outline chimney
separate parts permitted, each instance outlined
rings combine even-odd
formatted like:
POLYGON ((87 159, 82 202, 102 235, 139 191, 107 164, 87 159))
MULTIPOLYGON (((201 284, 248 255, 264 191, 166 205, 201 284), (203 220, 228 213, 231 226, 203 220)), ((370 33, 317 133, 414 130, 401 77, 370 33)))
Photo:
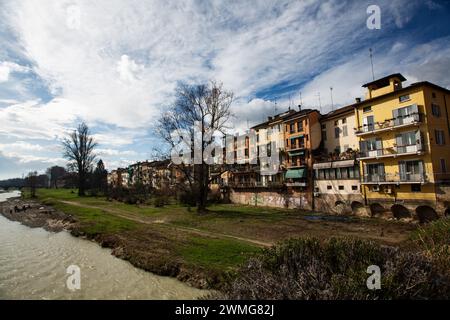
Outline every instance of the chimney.
POLYGON ((273 119, 272 116, 269 116, 268 119, 270 121, 273 119))
POLYGON ((358 98, 355 98, 356 103, 360 103, 361 102, 361 98, 360 97, 356 97, 358 98))
POLYGON ((299 111, 302 111, 302 106, 300 103, 298 106, 299 111))

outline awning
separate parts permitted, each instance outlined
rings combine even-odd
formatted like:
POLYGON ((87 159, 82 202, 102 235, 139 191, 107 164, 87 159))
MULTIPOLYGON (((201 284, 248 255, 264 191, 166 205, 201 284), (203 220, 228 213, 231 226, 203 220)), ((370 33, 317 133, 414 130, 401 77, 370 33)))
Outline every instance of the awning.
POLYGON ((292 139, 300 138, 304 137, 304 134, 298 134, 300 135, 291 136, 289 139, 293 140, 292 139))
POLYGON ((332 167, 332 163, 330 162, 325 162, 321 163, 315 163, 313 166, 314 169, 327 169, 332 167))
POLYGON ((342 160, 344 161, 339 161, 333 162, 333 168, 353 167, 355 164, 355 160, 342 160))
POLYGON ((303 151, 296 151, 294 152, 288 151, 290 156, 301 156, 305 155, 305 152, 303 151))
POLYGON ((293 170, 288 170, 286 173, 285 178, 290 179, 301 178, 305 178, 306 176, 307 171, 303 168, 299 169, 293 170))

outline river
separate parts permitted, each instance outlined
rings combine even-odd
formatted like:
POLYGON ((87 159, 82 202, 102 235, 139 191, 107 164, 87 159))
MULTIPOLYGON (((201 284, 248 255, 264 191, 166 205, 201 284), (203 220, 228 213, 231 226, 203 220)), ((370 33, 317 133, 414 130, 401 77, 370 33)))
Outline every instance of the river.
MULTIPOLYGON (((68 232, 52 233, 40 228, 32 229, 7 219, 0 214, 0 299, 172 299, 194 299, 205 295, 206 291, 193 288, 173 278, 163 277, 135 268, 129 263, 111 255, 111 250, 102 248, 96 243, 71 236, 68 232), (67 273, 67 268, 72 265, 78 266, 80 271, 80 290, 69 291, 66 282, 71 275, 67 273)), ((0 193, 0 202, 4 201, 9 197, 19 196, 19 192, 0 193)))

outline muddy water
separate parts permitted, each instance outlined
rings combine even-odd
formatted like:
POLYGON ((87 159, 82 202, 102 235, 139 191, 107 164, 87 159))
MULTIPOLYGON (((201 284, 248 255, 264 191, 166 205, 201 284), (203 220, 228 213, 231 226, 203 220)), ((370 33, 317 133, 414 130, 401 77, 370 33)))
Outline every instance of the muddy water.
MULTIPOLYGON (((206 291, 192 288, 172 278, 162 277, 137 269, 127 262, 112 256, 110 250, 101 248, 98 244, 85 240, 76 238, 65 232, 51 233, 41 229, 32 229, 15 222, 10 221, 0 214, 0 299, 194 299, 206 294, 206 291), (67 288, 67 280, 70 275, 66 273, 67 268, 72 265, 79 266, 81 275, 80 290, 72 291, 67 288)), ((0 193, 0 202, 11 196, 17 196, 17 193, 0 193)))

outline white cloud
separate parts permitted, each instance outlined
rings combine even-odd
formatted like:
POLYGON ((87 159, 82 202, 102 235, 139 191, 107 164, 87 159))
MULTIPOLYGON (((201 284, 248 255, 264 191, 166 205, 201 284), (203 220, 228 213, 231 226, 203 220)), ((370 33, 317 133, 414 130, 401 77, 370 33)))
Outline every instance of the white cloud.
POLYGON ((123 54, 120 60, 117 64, 117 70, 119 74, 122 81, 130 83, 137 79, 139 72, 143 71, 144 67, 143 66, 138 64, 128 56, 123 54))
POLYGON ((24 73, 29 72, 29 68, 25 66, 22 66, 18 64, 11 62, 7 61, 4 61, 0 62, 0 83, 9 81, 10 75, 12 73, 24 73))
MULTIPOLYGON (((243 130, 267 119, 269 115, 286 110, 290 102, 285 93, 302 91, 304 107, 318 108, 317 92, 321 93, 323 112, 330 109, 330 87, 334 87, 333 94, 335 106, 350 103, 355 97, 364 95, 360 84, 370 80, 370 64, 365 43, 374 44, 376 76, 399 71, 412 80, 429 80, 449 87, 447 72, 449 64, 449 38, 416 46, 413 39, 392 32, 410 22, 417 7, 417 1, 378 1, 382 11, 382 30, 370 31, 365 27, 367 3, 359 1, 220 1, 198 1, 192 0, 172 2, 161 1, 81 0, 3 1, 0 7, 0 25, 6 27, 18 43, 8 43, 7 48, 19 54, 21 59, 14 60, 0 52, 0 81, 6 82, 18 96, 1 96, 0 121, 0 134, 25 142, 29 139, 41 139, 53 142, 71 130, 81 119, 88 122, 109 163, 118 164, 122 157, 138 157, 143 154, 123 154, 135 148, 145 150, 144 143, 156 143, 146 139, 156 119, 173 98, 173 91, 178 81, 202 82, 212 78, 224 82, 225 87, 234 91, 236 102, 231 109, 237 114, 232 122, 235 130, 243 130), (24 92, 29 86, 11 81, 13 72, 29 72, 37 77, 29 80, 31 86, 36 80, 48 87, 54 97, 49 102, 31 98, 24 92), (4 60, 27 61, 28 68, 4 60), (277 111, 273 102, 274 96, 278 101, 277 111)), ((292 100, 292 106, 298 105, 298 99, 296 95, 292 100)), ((435 7, 430 0, 427 5, 435 7)))

